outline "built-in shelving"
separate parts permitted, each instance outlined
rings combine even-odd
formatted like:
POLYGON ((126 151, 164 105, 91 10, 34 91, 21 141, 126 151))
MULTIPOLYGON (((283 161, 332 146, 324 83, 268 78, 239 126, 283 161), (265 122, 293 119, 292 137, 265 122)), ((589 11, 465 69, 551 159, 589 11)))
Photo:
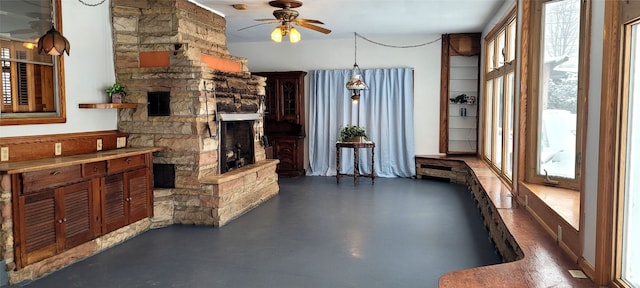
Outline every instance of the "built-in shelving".
POLYGON ((440 129, 439 152, 449 154, 476 154, 478 149, 478 117, 480 98, 479 71, 480 73, 481 33, 462 33, 460 34, 449 34, 443 35, 442 40, 440 102, 440 129))
POLYGON ((137 108, 138 103, 81 103, 80 105, 79 103, 79 108, 92 109, 113 109, 120 108, 118 109, 127 108, 137 108))
POLYGON ((448 138, 448 154, 475 154, 477 150, 478 104, 476 104, 478 99, 478 75, 479 67, 478 56, 450 56, 450 63, 449 90, 449 98, 451 99, 463 94, 473 98, 474 100, 468 99, 465 101, 473 101, 462 103, 449 103, 448 138))

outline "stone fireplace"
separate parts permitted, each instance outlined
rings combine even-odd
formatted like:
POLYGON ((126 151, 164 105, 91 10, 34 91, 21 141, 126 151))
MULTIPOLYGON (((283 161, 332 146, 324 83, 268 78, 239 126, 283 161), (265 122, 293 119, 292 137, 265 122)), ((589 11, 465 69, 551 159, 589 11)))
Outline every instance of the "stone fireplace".
POLYGON ((246 165, 255 163, 254 143, 256 136, 255 121, 261 119, 261 115, 256 113, 242 113, 240 114, 218 114, 218 125, 220 138, 218 152, 219 150, 219 172, 223 173, 240 168, 246 165))
POLYGON ((128 95, 123 102, 138 103, 137 109, 123 109, 119 111, 118 130, 129 133, 128 145, 135 147, 164 147, 162 151, 154 154, 154 164, 163 165, 166 177, 175 177, 161 183, 168 183, 154 189, 154 225, 161 226, 177 223, 220 226, 277 194, 279 189, 275 169, 278 161, 265 159, 265 150, 260 139, 263 134, 263 103, 265 78, 251 75, 247 67, 247 59, 230 55, 226 46, 225 19, 186 0, 141 1, 111 0, 112 9, 116 80, 126 86, 128 95))

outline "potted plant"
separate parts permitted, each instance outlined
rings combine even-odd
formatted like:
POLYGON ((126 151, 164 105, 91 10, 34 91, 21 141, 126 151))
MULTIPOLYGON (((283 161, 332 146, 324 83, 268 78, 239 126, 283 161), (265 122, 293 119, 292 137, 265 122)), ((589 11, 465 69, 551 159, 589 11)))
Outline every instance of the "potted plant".
POLYGON ((340 141, 345 142, 363 142, 363 140, 367 140, 369 139, 366 133, 366 131, 364 127, 356 126, 352 125, 348 125, 341 129, 340 134, 340 141))
POLYGON ((125 86, 119 83, 115 83, 110 87, 105 90, 109 97, 111 97, 111 102, 114 103, 122 103, 122 97, 126 96, 127 94, 125 90, 125 86))

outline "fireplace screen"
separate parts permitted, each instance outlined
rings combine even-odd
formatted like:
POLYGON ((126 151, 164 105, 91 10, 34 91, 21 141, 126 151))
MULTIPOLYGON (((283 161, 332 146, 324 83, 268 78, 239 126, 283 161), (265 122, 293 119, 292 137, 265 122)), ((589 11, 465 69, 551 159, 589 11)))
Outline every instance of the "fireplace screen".
POLYGON ((241 167, 249 164, 253 164, 255 160, 254 153, 254 136, 253 121, 225 121, 220 123, 221 128, 220 147, 220 155, 219 159, 220 173, 224 173, 241 167))

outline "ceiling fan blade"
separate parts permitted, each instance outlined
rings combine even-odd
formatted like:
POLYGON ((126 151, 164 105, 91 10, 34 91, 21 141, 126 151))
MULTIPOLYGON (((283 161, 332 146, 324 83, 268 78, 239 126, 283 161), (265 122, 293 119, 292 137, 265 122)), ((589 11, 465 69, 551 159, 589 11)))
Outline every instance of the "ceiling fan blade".
POLYGON ((318 20, 310 19, 306 19, 299 18, 295 19, 295 22, 303 22, 317 24, 324 24, 324 23, 318 20))
POLYGON ((267 24, 271 24, 273 23, 268 23, 264 22, 266 23, 260 23, 249 26, 242 28, 241 28, 236 31, 240 31, 244 30, 258 26, 264 25, 267 24))
POLYGON ((319 32, 326 34, 332 33, 331 32, 331 30, 321 27, 311 24, 309 24, 305 22, 296 22, 296 24, 302 27, 306 28, 319 32))
POLYGON ((279 20, 271 18, 264 18, 262 19, 253 19, 256 21, 272 21, 276 22, 274 21, 279 21, 279 20))

